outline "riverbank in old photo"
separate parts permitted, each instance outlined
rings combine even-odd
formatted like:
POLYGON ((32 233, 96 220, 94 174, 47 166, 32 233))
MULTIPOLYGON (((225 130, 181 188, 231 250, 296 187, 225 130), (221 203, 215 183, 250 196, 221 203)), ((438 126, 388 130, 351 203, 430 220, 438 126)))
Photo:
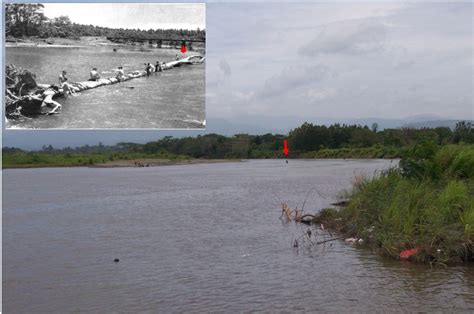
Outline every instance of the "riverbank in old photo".
MULTIPOLYGON (((159 45, 154 41, 144 40, 135 42, 130 40, 114 41, 106 36, 82 36, 75 38, 68 38, 54 37, 42 38, 35 36, 28 37, 19 37, 21 38, 9 37, 5 39, 5 48, 19 48, 23 47, 42 48, 74 48, 97 47, 109 47, 112 49, 118 49, 123 48, 127 49, 131 48, 135 48, 148 51, 152 51, 156 49, 174 49, 176 52, 180 50, 182 42, 171 42, 159 45)), ((205 53, 205 44, 200 42, 191 46, 189 50, 196 53, 205 53)))

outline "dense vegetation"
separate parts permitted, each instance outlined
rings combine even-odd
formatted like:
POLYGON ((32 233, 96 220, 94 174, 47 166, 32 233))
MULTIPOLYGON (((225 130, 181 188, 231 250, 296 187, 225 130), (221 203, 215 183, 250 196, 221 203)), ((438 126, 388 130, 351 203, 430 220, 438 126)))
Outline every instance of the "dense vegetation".
POLYGON ((428 128, 416 129, 412 128, 392 129, 385 129, 379 132, 377 124, 372 125, 372 127, 356 125, 343 125, 335 124, 328 127, 321 125, 315 125, 306 123, 290 132, 289 139, 294 151, 301 152, 316 151, 327 148, 332 149, 337 149, 347 147, 359 148, 377 145, 388 147, 400 147, 412 145, 421 141, 432 141, 440 145, 450 143, 466 142, 470 143, 474 143, 474 131, 470 122, 459 122, 454 131, 446 127, 428 128))
POLYGON ((65 38, 78 38, 81 36, 100 36, 123 37, 131 37, 139 39, 159 38, 166 39, 205 39, 205 30, 161 29, 151 29, 147 30, 99 27, 100 26, 86 25, 72 23, 69 17, 65 16, 49 19, 45 17, 42 11, 44 6, 40 4, 14 3, 7 3, 5 6, 5 33, 7 37, 38 36, 42 38, 56 37, 65 38))
MULTIPOLYGON (((58 156, 61 165, 68 165, 76 163, 80 165, 91 161, 95 163, 109 160, 141 158, 156 158, 156 156, 186 156, 190 158, 224 159, 247 158, 283 158, 283 143, 284 135, 274 134, 257 135, 239 134, 231 137, 215 134, 208 134, 203 136, 178 138, 168 137, 144 144, 130 143, 119 143, 113 146, 105 146, 101 144, 92 146, 87 145, 75 148, 68 147, 61 149, 56 149, 51 146, 44 146, 40 152, 27 152, 13 148, 3 148, 4 166, 9 166, 23 164, 39 164, 38 156, 58 156), (76 159, 66 156, 75 156, 76 159)), ((371 129, 365 126, 335 124, 328 127, 306 123, 290 132, 288 136, 288 145, 290 149, 289 158, 394 158, 399 157, 412 146, 425 141, 431 142, 435 145, 459 143, 474 143, 474 131, 470 123, 460 122, 452 132, 449 128, 421 129, 386 129, 380 132, 375 127, 371 129)))
POLYGON ((324 210, 322 220, 331 225, 339 227, 348 236, 354 236, 375 247, 383 254, 397 258, 402 250, 415 249, 419 252, 411 258, 419 261, 443 264, 464 261, 474 261, 474 144, 463 144, 439 146, 431 141, 424 141, 415 145, 404 153, 400 163, 400 167, 383 172, 375 178, 356 177, 353 184, 353 190, 347 195, 350 200, 349 205, 338 212, 331 210, 324 210))
POLYGON ((422 141, 432 141, 438 145, 463 142, 468 143, 474 143, 474 131, 470 123, 459 122, 453 132, 448 128, 422 129, 387 129, 380 131, 375 127, 370 130, 367 126, 334 124, 329 127, 307 123, 291 131, 287 137, 277 134, 254 135, 240 134, 230 137, 214 134, 194 137, 176 138, 166 137, 158 141, 145 144, 121 143, 120 147, 129 151, 149 153, 155 153, 164 150, 176 154, 185 155, 196 158, 276 158, 283 157, 283 139, 287 138, 290 151, 290 157, 325 158, 390 158, 399 157, 404 149, 422 141))

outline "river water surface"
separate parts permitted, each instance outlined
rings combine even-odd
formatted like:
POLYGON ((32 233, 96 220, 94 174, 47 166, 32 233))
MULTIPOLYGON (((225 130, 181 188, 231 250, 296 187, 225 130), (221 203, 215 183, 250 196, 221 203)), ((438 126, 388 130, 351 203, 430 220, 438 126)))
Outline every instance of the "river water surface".
MULTIPOLYGON (((32 120, 11 121, 10 127, 15 128, 203 128, 205 117, 205 63, 191 66, 184 66, 159 73, 155 76, 137 78, 120 84, 113 84, 77 93, 77 97, 59 98, 56 100, 63 105, 61 114, 49 116, 40 116, 32 120)), ((69 82, 87 81, 91 67, 97 67, 102 77, 114 77, 118 66, 123 66, 125 73, 144 69, 144 63, 166 62, 174 60, 177 51, 181 57, 196 54, 192 52, 182 55, 177 50, 145 48, 119 47, 115 53, 110 46, 91 46, 82 48, 6 47, 6 64, 15 64, 36 73, 38 83, 51 84, 58 84, 58 77, 63 69, 67 70, 69 82)))
POLYGON ((284 224, 279 220, 281 201, 300 208, 306 197, 305 211, 314 212, 336 200, 338 192, 350 187, 351 178, 356 174, 373 175, 375 171, 395 165, 385 160, 325 160, 305 161, 262 160, 235 163, 112 169, 64 168, 3 170, 3 310, 7 313, 121 312, 292 311, 384 312, 389 311, 474 311, 474 268, 465 266, 438 268, 384 259, 369 251, 337 241, 309 250, 301 248, 297 254, 290 246, 291 238, 302 231, 294 223, 284 224))

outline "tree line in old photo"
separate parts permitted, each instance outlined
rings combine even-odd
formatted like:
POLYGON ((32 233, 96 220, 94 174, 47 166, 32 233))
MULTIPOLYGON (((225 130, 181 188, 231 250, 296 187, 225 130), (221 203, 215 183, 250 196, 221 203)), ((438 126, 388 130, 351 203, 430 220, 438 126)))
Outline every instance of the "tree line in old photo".
POLYGON ((68 16, 62 16, 50 19, 45 16, 43 12, 44 5, 40 4, 23 4, 7 3, 5 6, 5 34, 7 39, 12 38, 31 37, 36 36, 42 38, 49 38, 54 37, 75 39, 84 36, 124 37, 142 39, 157 38, 171 39, 175 38, 193 40, 205 40, 206 35, 205 30, 165 29, 154 29, 146 30, 117 28, 119 29, 73 23, 68 16))

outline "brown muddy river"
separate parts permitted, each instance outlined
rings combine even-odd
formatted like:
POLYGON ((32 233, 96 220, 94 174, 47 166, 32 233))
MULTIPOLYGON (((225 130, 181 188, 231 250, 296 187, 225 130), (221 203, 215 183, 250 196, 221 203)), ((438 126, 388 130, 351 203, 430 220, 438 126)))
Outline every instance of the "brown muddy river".
POLYGON ((314 212, 336 200, 339 190, 349 188, 353 174, 373 175, 375 171, 396 165, 387 160, 324 160, 304 161, 261 160, 237 163, 110 169, 72 168, 3 170, 3 310, 7 313, 124 312, 185 312, 287 311, 330 312, 442 311, 474 311, 474 266, 461 266, 438 268, 384 259, 367 250, 336 241, 309 249, 301 248, 297 254, 290 246, 291 238, 301 232, 300 226, 280 222, 281 201, 300 208, 308 194, 305 211, 314 212))

